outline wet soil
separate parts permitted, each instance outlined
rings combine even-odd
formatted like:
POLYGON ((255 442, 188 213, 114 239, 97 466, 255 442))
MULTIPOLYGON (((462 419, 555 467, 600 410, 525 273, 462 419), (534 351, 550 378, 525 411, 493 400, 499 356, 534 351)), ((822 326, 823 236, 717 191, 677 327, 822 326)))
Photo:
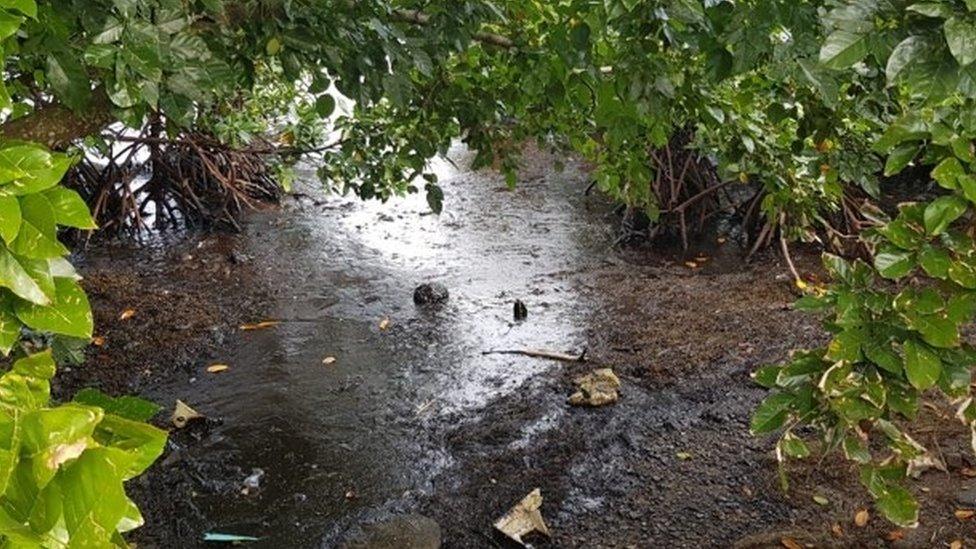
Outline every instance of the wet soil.
MULTIPOLYGON (((764 392, 748 380, 752 369, 825 339, 814 318, 789 308, 794 296, 780 259, 770 253, 745 265, 736 246, 722 234, 709 235, 688 252, 613 247, 616 219, 604 198, 582 194, 589 181, 580 165, 557 172, 546 155, 531 155, 514 192, 495 174, 467 171, 464 151, 453 151, 459 169, 444 164, 445 215, 431 217, 419 196, 383 205, 322 196, 312 189, 282 210, 249 214, 243 234, 158 237, 146 246, 97 245, 79 256, 103 345, 90 348, 88 362, 61 375, 56 392, 63 397, 92 384, 112 393, 137 393, 169 406, 179 397, 214 420, 172 433, 166 455, 129 489, 148 521, 132 538, 141 547, 200 546, 204 531, 259 536, 255 547, 331 547, 384 535, 383 526, 420 515, 436 520, 444 547, 509 546, 490 525, 530 490, 541 487, 551 538, 529 538, 534 547, 674 547, 779 546, 784 536, 816 547, 936 547, 957 539, 976 544, 976 525, 953 518, 956 494, 967 483, 960 470, 974 465, 964 433, 928 407, 918 435, 923 444, 937 438, 950 473, 928 473, 912 485, 922 502, 922 527, 902 533, 874 517, 864 529, 852 525, 856 510, 871 507, 850 466, 834 457, 790 467, 791 492, 779 490, 771 439, 749 437, 747 419, 764 392), (620 402, 602 409, 569 408, 573 377, 598 367, 612 367, 623 382, 620 402), (562 362, 482 351, 521 348, 587 353, 586 363, 562 362), (451 297, 441 305, 416 306, 411 299, 415 285, 432 281, 446 284, 451 297), (265 329, 241 331, 239 325, 271 319, 281 322, 265 329), (512 320, 513 300, 526 302, 528 319, 512 320), (261 471, 258 489, 244 489, 244 478, 261 471), (206 373, 206 366, 219 362, 231 367, 220 374, 206 373)), ((818 273, 815 250, 797 250, 798 267, 805 273, 818 273)))

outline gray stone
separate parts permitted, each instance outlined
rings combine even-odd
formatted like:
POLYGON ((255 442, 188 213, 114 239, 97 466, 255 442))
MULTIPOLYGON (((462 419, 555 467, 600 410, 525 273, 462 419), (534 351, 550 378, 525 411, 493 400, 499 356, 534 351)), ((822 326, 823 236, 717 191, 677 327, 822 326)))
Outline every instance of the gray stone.
POLYGON ((343 549, 439 549, 441 545, 441 530, 436 521, 420 515, 411 514, 393 518, 389 520, 368 525, 363 527, 362 535, 346 542, 342 545, 343 549))
POLYGON ((971 508, 976 507, 976 485, 971 484, 963 487, 957 495, 957 502, 964 506, 971 508))
POLYGON ((435 282, 421 284, 414 290, 413 299, 416 305, 426 305, 439 304, 445 302, 449 297, 449 291, 445 285, 435 282))

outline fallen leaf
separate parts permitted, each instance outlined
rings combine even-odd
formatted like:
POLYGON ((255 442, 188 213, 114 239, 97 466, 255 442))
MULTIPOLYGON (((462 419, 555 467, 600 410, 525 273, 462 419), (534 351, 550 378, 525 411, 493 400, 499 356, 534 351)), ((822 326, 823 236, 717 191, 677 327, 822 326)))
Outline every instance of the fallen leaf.
POLYGON ((702 255, 695 257, 695 261, 699 263, 704 263, 708 261, 709 257, 702 255))
POLYGON ((536 488, 526 496, 503 516, 494 523, 494 527, 513 540, 523 545, 522 536, 534 532, 539 532, 549 537, 549 531, 539 510, 543 500, 540 489, 536 488))
POLYGON ((387 330, 390 325, 390 320, 388 317, 384 317, 379 323, 379 328, 382 332, 383 331, 387 330))
POLYGON ((327 356, 322 360, 322 364, 329 365, 330 365, 336 362, 336 357, 332 356, 327 356))
POLYGON ((870 517, 869 512, 865 509, 860 509, 855 515, 854 519, 854 523, 857 527, 861 528, 867 525, 869 521, 870 517))
POLYGON ((719 244, 723 244, 728 240, 724 237, 720 237, 717 239, 717 243, 719 244))
POLYGON ((964 476, 969 477, 976 477, 976 469, 966 467, 961 470, 961 474, 964 476))
POLYGON ((687 261, 683 264, 687 267, 693 269, 698 267, 697 263, 693 261, 687 261))
POLYGON ((173 414, 171 418, 172 423, 178 428, 184 428, 191 420, 204 418, 204 416, 180 400, 177 400, 175 406, 173 414))
POLYGON ((795 284, 798 289, 803 290, 807 289, 808 285, 804 280, 798 278, 795 280, 795 284))
POLYGON ((831 502, 830 501, 830 500, 824 497, 819 494, 813 496, 813 502, 817 504, 818 505, 826 505, 831 502))
POLYGON ((898 529, 890 531, 886 536, 887 541, 897 541, 903 539, 905 534, 903 530, 898 529))
POLYGON ((356 498, 356 494, 354 490, 349 490, 345 493, 345 497, 347 500, 351 500, 356 498))
POLYGON ((240 325, 239 329, 243 331, 258 330, 267 328, 272 327, 278 325, 281 321, 273 320, 260 321, 262 322, 244 324, 240 325))
POLYGON ((683 460, 687 460, 692 458, 693 457, 691 453, 687 452, 680 452, 676 453, 676 458, 683 460))
POLYGON ((842 528, 840 524, 835 522, 832 526, 831 530, 834 536, 839 538, 844 536, 844 533, 842 528))
POLYGON ((130 318, 135 315, 136 310, 129 308, 131 309, 126 309, 120 314, 119 319, 120 321, 124 321, 129 319, 130 318))
POLYGON ((976 515, 976 511, 969 509, 957 509, 954 514, 957 519, 962 520, 967 520, 971 518, 976 515))
POLYGON ((105 342, 105 338, 102 336, 94 336, 91 340, 91 344, 95 346, 99 347, 103 346, 105 342))
POLYGON ((783 537, 781 540, 781 545, 787 549, 804 549, 798 542, 791 538, 787 537, 783 537))
POLYGON ((963 549, 963 542, 960 540, 954 540, 954 541, 950 543, 949 548, 952 549, 963 549))
POLYGON ((225 364, 214 364, 205 369, 210 373, 217 373, 225 371, 229 369, 229 366, 225 364))

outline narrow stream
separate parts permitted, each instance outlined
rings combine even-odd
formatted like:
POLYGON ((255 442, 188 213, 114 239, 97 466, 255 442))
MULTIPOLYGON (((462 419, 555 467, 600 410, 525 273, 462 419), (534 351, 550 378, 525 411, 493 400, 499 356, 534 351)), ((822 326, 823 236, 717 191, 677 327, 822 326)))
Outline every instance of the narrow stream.
MULTIPOLYGON (((229 341, 219 361, 233 366, 212 383, 188 382, 159 391, 183 395, 198 408, 224 420, 206 440, 188 449, 188 457, 239 468, 244 476, 256 469, 264 471, 259 492, 246 497, 203 496, 196 503, 201 513, 221 531, 257 535, 269 546, 302 547, 331 542, 355 522, 398 509, 409 510, 413 499, 431 489, 431 480, 453 461, 438 438, 445 428, 519 387, 528 379, 559 363, 508 355, 484 355, 485 350, 529 347, 579 352, 587 308, 567 277, 603 255, 612 240, 603 202, 582 196, 587 180, 575 165, 557 173, 541 160, 528 167, 515 190, 508 190, 498 174, 468 171, 469 154, 458 148, 438 168, 446 195, 444 215, 430 215, 423 196, 413 196, 383 204, 342 197, 321 197, 311 182, 309 192, 317 200, 303 199, 291 211, 253 214, 236 246, 249 256, 276 293, 273 317, 283 321, 273 329, 245 332, 229 341), (449 287, 450 299, 441 309, 423 309, 412 303, 413 288, 424 281, 438 281, 449 287), (516 297, 528 304, 528 320, 514 323, 511 307, 516 297), (332 365, 322 364, 328 355, 336 359, 332 365)), ((526 438, 556 422, 551 419, 526 429, 526 438)))

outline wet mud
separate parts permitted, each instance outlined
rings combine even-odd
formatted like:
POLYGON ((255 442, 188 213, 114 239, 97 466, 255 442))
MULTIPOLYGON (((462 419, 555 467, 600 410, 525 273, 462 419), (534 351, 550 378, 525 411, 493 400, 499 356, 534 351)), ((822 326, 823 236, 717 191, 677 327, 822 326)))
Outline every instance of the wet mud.
MULTIPOLYGON (((62 398, 87 385, 115 393, 137 393, 169 406, 180 398, 211 419, 172 433, 165 457, 129 488, 148 520, 131 538, 141 547, 201 547, 205 531, 258 536, 255 547, 383 546, 428 547, 437 536, 445 547, 511 547, 491 524, 535 487, 543 493, 542 513, 553 536, 527 538, 536 547, 778 547, 786 537, 817 546, 938 546, 956 539, 976 542, 975 526, 954 519, 955 497, 966 481, 959 471, 974 465, 965 435, 948 420, 923 419, 924 436, 939 437, 950 473, 928 473, 913 485, 923 504, 921 528, 900 533, 876 517, 861 529, 851 523, 857 509, 870 506, 851 466, 834 458, 790 467, 791 492, 779 490, 771 439, 748 436, 748 417, 764 392, 749 381, 751 370, 825 338, 814 318, 791 309, 792 291, 779 257, 769 254, 743 264, 740 250, 723 233, 709 234, 687 252, 614 245, 618 220, 604 197, 583 195, 589 179, 578 164, 557 172, 550 156, 530 154, 514 191, 497 174, 466 170, 467 154, 459 150, 441 167, 446 213, 429 216, 422 196, 378 204, 322 195, 312 185, 282 209, 249 214, 242 234, 157 236, 145 246, 98 244, 78 255, 104 343, 89 350, 87 363, 67 370, 55 390, 62 398), (570 407, 574 377, 610 366, 622 381, 618 403, 598 408, 570 407), (581 363, 484 352, 529 348, 587 355, 581 363), (414 304, 414 287, 434 281, 450 291, 445 302, 414 304), (262 329, 240 330, 239 325, 270 320, 278 323, 262 329), (515 299, 526 304, 527 318, 513 319, 515 299), (215 362, 230 366, 224 373, 206 372, 215 362), (412 542, 396 537, 417 530, 412 542)), ((796 251, 801 271, 819 273, 815 250, 796 251)))

